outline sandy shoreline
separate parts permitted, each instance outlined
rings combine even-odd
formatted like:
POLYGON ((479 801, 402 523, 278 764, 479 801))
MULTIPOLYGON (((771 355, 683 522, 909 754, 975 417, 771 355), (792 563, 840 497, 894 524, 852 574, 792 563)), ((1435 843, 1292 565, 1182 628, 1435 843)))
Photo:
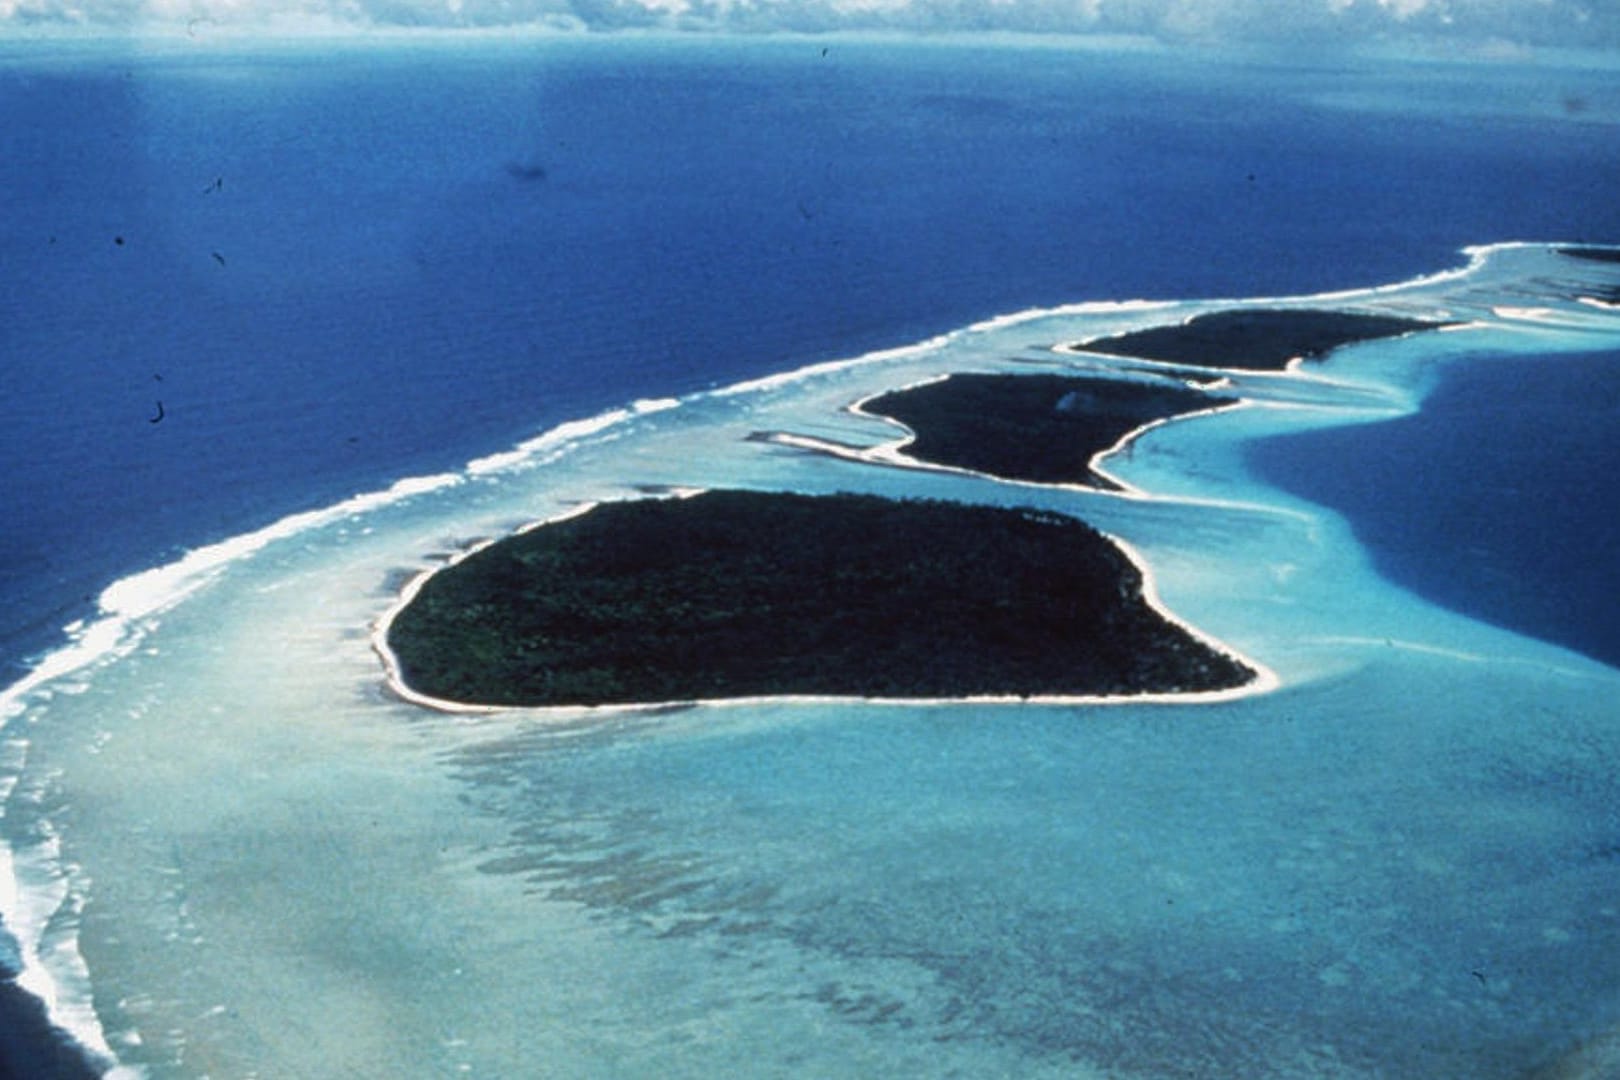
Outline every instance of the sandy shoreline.
MULTIPOLYGON (((373 626, 370 641, 383 666, 385 687, 396 699, 459 718, 513 713, 563 719, 657 712, 686 707, 734 707, 765 704, 856 704, 937 707, 969 704, 1071 706, 1143 704, 1199 704, 1232 701, 1277 690, 1282 682, 1270 667, 1180 617, 1161 600, 1151 563, 1132 544, 1106 532, 1103 536, 1140 574, 1140 599, 1153 613, 1196 643, 1249 668, 1255 676, 1241 685, 1221 689, 1100 694, 996 694, 900 696, 798 693, 682 698, 655 701, 595 704, 501 705, 457 701, 431 695, 410 685, 399 657, 389 643, 389 634, 398 615, 412 602, 430 579, 506 538, 485 539, 466 548, 444 563, 418 571, 373 626)), ((583 514, 598 504, 587 504, 563 514, 532 522, 510 535, 515 536, 583 514)), ((902 458, 890 463, 899 467, 926 469, 931 466, 902 458)), ((695 489, 685 489, 676 498, 697 493, 695 489)))
MULTIPOLYGON (((750 694, 620 703, 508 705, 455 701, 412 687, 389 637, 396 621, 434 577, 501 541, 492 539, 469 547, 445 563, 416 573, 372 628, 371 643, 383 666, 386 689, 402 701, 451 715, 471 716, 518 711, 545 715, 612 714, 697 705, 724 706, 766 702, 937 705, 1021 703, 1067 705, 1225 702, 1277 689, 1281 682, 1273 670, 1173 613, 1160 598, 1152 566, 1141 553, 1117 536, 1103 538, 1127 559, 1141 577, 1141 601, 1160 618, 1194 642, 1247 667, 1255 676, 1239 686, 1214 690, 1126 693, 941 695, 750 694)), ((1249 398, 1216 396, 1234 387, 1232 376, 1250 369, 1237 361, 1228 366, 1212 363, 1194 365, 1218 377, 1211 379, 1181 378, 1145 382, 1126 370, 1077 376, 984 375, 976 385, 1011 386, 1043 378, 1057 386, 1132 387, 1144 396, 1162 395, 1153 415, 1085 456, 1086 475, 1058 480, 1009 477, 905 452, 918 441, 919 433, 900 419, 871 407, 876 400, 941 386, 960 373, 946 371, 863 396, 845 407, 848 412, 898 426, 902 433, 893 440, 862 447, 786 432, 755 432, 754 439, 869 465, 966 474, 1005 484, 1089 491, 1131 499, 1155 498, 1109 472, 1105 462, 1128 451, 1143 435, 1162 426, 1252 404, 1249 398), (1210 403, 1203 408, 1188 408, 1170 394, 1200 395, 1210 403)), ((1224 334, 1235 335, 1222 359, 1241 360, 1241 346, 1254 340, 1257 325, 1264 344, 1276 354, 1266 373, 1285 378, 1307 377, 1302 360, 1318 358, 1346 345, 1444 327, 1445 323, 1348 311, 1238 307, 1213 311, 1178 324, 1116 334, 1109 342, 1121 343, 1146 334, 1158 346, 1172 340, 1178 331, 1194 335, 1197 347, 1208 346, 1207 327, 1218 324, 1224 334)), ((1160 365, 1168 362, 1115 346, 1101 352, 1131 365, 1160 365)), ((516 536, 587 512, 597 504, 588 504, 517 529, 516 536)), ((1093 341, 1055 346, 1057 352, 1086 352, 1093 341)))
MULTIPOLYGON (((1219 309, 1183 321, 1114 335, 1105 350, 1090 349, 1099 339, 1053 347, 1055 352, 1099 352, 1127 364, 1188 366, 1180 356, 1170 361, 1132 351, 1124 344, 1141 338, 1163 351, 1216 348, 1221 361, 1192 365, 1217 377, 1143 380, 1126 369, 1078 376, 966 375, 974 388, 1051 386, 1085 395, 1077 423, 1092 409, 1091 439, 1100 442, 1094 429, 1109 414, 1092 389, 1139 395, 1130 408, 1147 412, 1147 419, 1086 454, 1084 476, 1034 480, 984 471, 907 452, 919 439, 919 431, 896 416, 872 407, 876 400, 940 388, 962 373, 946 371, 863 396, 844 407, 848 412, 898 426, 902 433, 895 439, 863 447, 783 431, 754 433, 753 439, 869 465, 966 474, 1005 484, 1089 491, 1131 499, 1155 498, 1111 473, 1105 465, 1155 428, 1251 404, 1249 397, 1216 395, 1234 388, 1232 376, 1250 370, 1243 361, 1245 347, 1259 345, 1274 354, 1257 369, 1281 378, 1309 378, 1302 361, 1319 358, 1347 345, 1445 327, 1446 323, 1359 311, 1239 306, 1219 309), (1199 396, 1210 403, 1200 408, 1188 408, 1199 396)), ((372 628, 372 646, 382 662, 387 690, 402 701, 448 714, 465 716, 521 711, 547 715, 639 711, 694 705, 716 706, 771 702, 937 705, 1021 703, 1063 705, 1226 701, 1275 690, 1281 683, 1274 671, 1173 613, 1161 600, 1152 566, 1141 553, 1117 536, 1104 537, 1140 574, 1142 602, 1160 618, 1198 644, 1243 665, 1255 674, 1242 685, 1214 690, 1172 692, 948 695, 749 694, 622 703, 503 705, 455 701, 412 687, 389 637, 396 621, 435 576, 500 541, 492 540, 473 545, 444 564, 417 572, 372 628)), ((524 526, 514 536, 587 512, 592 504, 524 526)))

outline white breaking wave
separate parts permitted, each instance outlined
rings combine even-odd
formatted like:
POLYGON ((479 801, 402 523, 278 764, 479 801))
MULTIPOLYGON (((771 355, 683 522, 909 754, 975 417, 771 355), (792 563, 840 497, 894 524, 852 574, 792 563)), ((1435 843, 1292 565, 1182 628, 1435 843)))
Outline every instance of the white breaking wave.
MULTIPOLYGON (((0 692, 0 732, 6 732, 6 774, 20 770, 28 743, 8 729, 35 701, 59 689, 66 676, 120 660, 135 650, 160 616, 219 581, 231 567, 300 534, 483 478, 545 464, 592 440, 618 438, 632 421, 681 407, 679 398, 649 399, 555 427, 512 448, 472 460, 460 470, 404 479, 383 490, 357 495, 328 507, 292 514, 255 531, 195 549, 175 561, 121 578, 100 593, 95 617, 65 626, 66 643, 41 658, 25 676, 0 692)), ((76 908, 83 898, 81 871, 62 865, 60 843, 47 826, 38 841, 23 851, 0 846, 0 909, 17 940, 24 967, 18 982, 45 1003, 53 1020, 109 1065, 116 1061, 91 1002, 88 970, 75 942, 76 908)), ((725 398, 773 391, 855 366, 923 360, 976 335, 991 335, 1044 319, 1117 317, 1149 323, 1163 311, 1187 307, 1170 301, 1134 300, 1075 304, 1003 314, 911 345, 811 365, 691 396, 725 398)), ((1483 273, 1495 257, 1517 251, 1534 258, 1548 249, 1540 245, 1500 244, 1465 249, 1469 261, 1462 267, 1375 288, 1278 299, 1210 302, 1206 306, 1347 303, 1372 305, 1415 290, 1436 290, 1483 273)), ((1277 677, 1262 662, 1244 657, 1262 676, 1263 689, 1274 687, 1277 677)), ((1146 560, 1127 547, 1152 591, 1154 578, 1146 560)), ((1486 309, 1485 315, 1522 318, 1525 309, 1486 309)), ((0 777, 0 794, 9 798, 14 781, 0 777)), ((1152 592, 1149 601, 1174 620, 1152 592)))

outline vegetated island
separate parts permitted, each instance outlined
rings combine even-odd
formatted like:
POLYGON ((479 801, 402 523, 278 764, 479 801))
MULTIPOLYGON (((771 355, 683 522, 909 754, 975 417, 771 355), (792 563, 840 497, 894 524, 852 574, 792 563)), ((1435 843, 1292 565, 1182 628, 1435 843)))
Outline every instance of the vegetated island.
POLYGON ((1084 351, 1193 366, 1255 370, 1283 370, 1293 360, 1318 358, 1344 345, 1444 327, 1447 323, 1346 311, 1305 309, 1235 309, 1205 313, 1176 325, 1151 327, 1114 336, 1088 340, 1074 347, 1084 351))
MULTIPOLYGON (((1557 248, 1558 254, 1566 257, 1593 262, 1612 264, 1620 264, 1620 248, 1613 248, 1582 246, 1557 248)), ((1593 283, 1584 285, 1581 292, 1605 303, 1620 303, 1620 286, 1612 285, 1602 285, 1593 283)))
POLYGON ((1583 246, 1570 246, 1557 249, 1558 254, 1568 257, 1608 263, 1620 263, 1620 248, 1583 246))
POLYGON ((386 642, 409 689, 447 702, 504 706, 643 704, 765 696, 817 695, 907 699, 983 696, 1092 696, 1230 690, 1252 682, 1257 673, 1161 614, 1144 598, 1142 572, 1114 543, 1076 519, 1050 513, 870 496, 711 491, 687 498, 616 501, 499 541, 429 576, 386 627, 386 642))
POLYGON ((861 403, 860 411, 895 419, 915 433, 904 452, 915 460, 969 469, 1002 478, 1043 483, 1077 483, 1104 490, 1117 490, 1120 486, 1091 469, 1092 457, 1118 444, 1128 434, 1151 423, 1237 403, 1235 398, 1218 396, 1182 384, 1054 375, 958 374, 936 382, 887 393, 861 403))

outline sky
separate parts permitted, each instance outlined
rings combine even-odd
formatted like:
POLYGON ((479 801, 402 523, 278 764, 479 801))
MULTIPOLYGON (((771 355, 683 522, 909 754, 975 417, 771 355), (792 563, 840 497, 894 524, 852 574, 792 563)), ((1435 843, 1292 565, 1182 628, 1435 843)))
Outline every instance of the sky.
POLYGON ((0 31, 72 26, 121 28, 162 25, 240 29, 304 26, 343 28, 442 27, 595 30, 652 28, 750 32, 904 31, 919 32, 991 32, 1137 35, 1177 42, 1317 42, 1337 44, 1418 40, 1433 44, 1508 49, 1547 46, 1620 50, 1620 0, 0 0, 0 31))

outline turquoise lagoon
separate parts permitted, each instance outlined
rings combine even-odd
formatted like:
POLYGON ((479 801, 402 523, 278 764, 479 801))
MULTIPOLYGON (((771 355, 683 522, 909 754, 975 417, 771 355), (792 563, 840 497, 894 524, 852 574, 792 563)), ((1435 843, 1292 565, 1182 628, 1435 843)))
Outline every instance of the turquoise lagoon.
POLYGON ((1410 415, 1449 366, 1616 349, 1620 320, 1601 300, 1618 269, 1529 244, 1470 250, 1465 268, 1366 292, 1271 300, 1103 303, 1018 313, 904 348, 675 399, 635 402, 450 472, 289 519, 115 584, 98 614, 3 697, 4 905, 34 988, 106 1065, 147 1077, 252 1076, 1508 1076, 1598 1072, 1615 1057, 1620 1009, 1620 672, 1583 656, 1434 606, 1380 576, 1344 518, 1257 480, 1244 454, 1260 438, 1410 415), (789 700, 665 708, 444 713, 414 706, 390 691, 372 636, 408 581, 477 542, 590 501, 717 485, 928 496, 1071 512, 1132 545, 1171 612, 1274 673, 1276 686, 1226 701, 904 704, 789 700), (1154 373, 1154 365, 1064 348, 1069 343, 1238 303, 1365 310, 1456 322, 1451 330, 1356 346, 1285 374, 1230 373, 1246 407, 1153 428, 1104 463, 1129 489, 1113 494, 860 461, 816 451, 818 443, 880 448, 905 433, 847 408, 869 394, 951 371, 1154 373))

